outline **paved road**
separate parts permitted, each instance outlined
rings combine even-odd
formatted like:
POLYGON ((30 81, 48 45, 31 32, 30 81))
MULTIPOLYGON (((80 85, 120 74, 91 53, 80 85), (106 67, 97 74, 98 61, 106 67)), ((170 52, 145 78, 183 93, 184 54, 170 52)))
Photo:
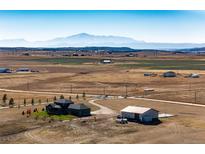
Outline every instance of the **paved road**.
MULTIPOLYGON (((165 103, 175 104, 182 105, 190 106, 201 107, 205 107, 205 105, 199 104, 188 103, 184 102, 170 101, 154 99, 145 98, 133 97, 128 97, 129 99, 133 99, 142 100, 158 102, 165 103)), ((1 89, 0 87, 0 91, 9 92, 23 93, 38 94, 42 94, 55 95, 59 95, 61 94, 66 96, 66 95, 68 96, 75 95, 77 94, 71 93, 67 93, 53 92, 49 92, 33 91, 16 90, 5 89, 1 89)), ((100 105, 94 102, 97 100, 91 100, 90 103, 97 106, 101 108, 102 110, 97 112, 96 110, 96 113, 113 113, 113 110, 110 109, 104 106, 100 105), (108 109, 110 110, 107 110, 108 109)), ((100 95, 95 95, 87 94, 87 96, 96 97, 100 95)), ((4 109, 9 107, 1 107, 0 109, 4 109)))
POLYGON ((162 100, 154 99, 145 98, 131 97, 127 97, 130 99, 142 100, 151 101, 165 103, 175 104, 182 105, 190 106, 201 107, 205 107, 205 105, 201 104, 196 104, 183 102, 171 101, 162 100))
POLYGON ((117 113, 117 112, 109 108, 102 105, 100 105, 94 102, 100 99, 93 99, 95 100, 90 100, 89 103, 96 106, 100 108, 99 110, 91 112, 91 114, 101 114, 116 115, 117 113))

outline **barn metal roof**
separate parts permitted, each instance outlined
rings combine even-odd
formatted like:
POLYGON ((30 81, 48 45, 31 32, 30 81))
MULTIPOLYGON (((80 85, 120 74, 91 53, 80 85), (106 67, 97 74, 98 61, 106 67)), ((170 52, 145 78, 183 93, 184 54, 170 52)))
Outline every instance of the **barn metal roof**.
POLYGON ((128 106, 126 107, 120 111, 123 112, 128 112, 133 113, 142 114, 150 110, 154 110, 158 112, 157 110, 150 108, 143 107, 133 106, 128 106))

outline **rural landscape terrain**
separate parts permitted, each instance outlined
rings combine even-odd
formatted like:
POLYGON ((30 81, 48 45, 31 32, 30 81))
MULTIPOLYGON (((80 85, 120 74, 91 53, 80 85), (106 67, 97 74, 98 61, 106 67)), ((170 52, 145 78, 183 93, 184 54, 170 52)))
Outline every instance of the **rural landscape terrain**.
POLYGON ((205 143, 205 53, 197 51, 204 49, 199 49, 195 52, 184 50, 171 51, 159 50, 140 50, 134 51, 129 48, 105 48, 90 48, 58 49, 18 48, 1 48, 0 57, 0 67, 9 69, 9 73, 0 73, 0 143, 205 143), (144 124, 132 122, 125 124, 116 123, 116 117, 123 108, 130 105, 151 108, 158 110, 160 115, 172 115, 159 117, 160 123, 154 124, 144 124), (91 116, 79 118, 74 116, 51 116, 46 114, 44 110, 45 106, 62 96, 77 103, 83 103, 91 108, 91 116), (36 113, 32 113, 28 116, 21 113, 29 109, 33 110, 37 109, 42 112, 36 113), (165 77, 163 74, 169 71, 174 72, 176 76, 172 77, 165 77), (30 71, 15 71, 26 67, 30 71))

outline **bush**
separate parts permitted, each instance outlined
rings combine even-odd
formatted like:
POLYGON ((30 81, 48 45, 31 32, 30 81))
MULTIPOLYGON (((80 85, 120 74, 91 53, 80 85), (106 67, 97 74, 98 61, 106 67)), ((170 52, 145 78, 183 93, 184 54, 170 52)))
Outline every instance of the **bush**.
POLYGON ((61 94, 60 99, 64 99, 64 96, 62 95, 61 94))

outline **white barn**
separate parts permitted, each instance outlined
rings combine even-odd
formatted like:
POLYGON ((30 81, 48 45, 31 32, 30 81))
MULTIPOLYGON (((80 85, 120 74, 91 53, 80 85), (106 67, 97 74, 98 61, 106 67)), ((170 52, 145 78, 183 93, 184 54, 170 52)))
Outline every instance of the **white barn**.
POLYGON ((121 116, 128 119, 128 120, 137 121, 144 122, 144 123, 148 122, 152 122, 158 120, 158 115, 159 111, 155 110, 155 109, 143 107, 133 106, 127 106, 127 107, 121 110, 121 116))

